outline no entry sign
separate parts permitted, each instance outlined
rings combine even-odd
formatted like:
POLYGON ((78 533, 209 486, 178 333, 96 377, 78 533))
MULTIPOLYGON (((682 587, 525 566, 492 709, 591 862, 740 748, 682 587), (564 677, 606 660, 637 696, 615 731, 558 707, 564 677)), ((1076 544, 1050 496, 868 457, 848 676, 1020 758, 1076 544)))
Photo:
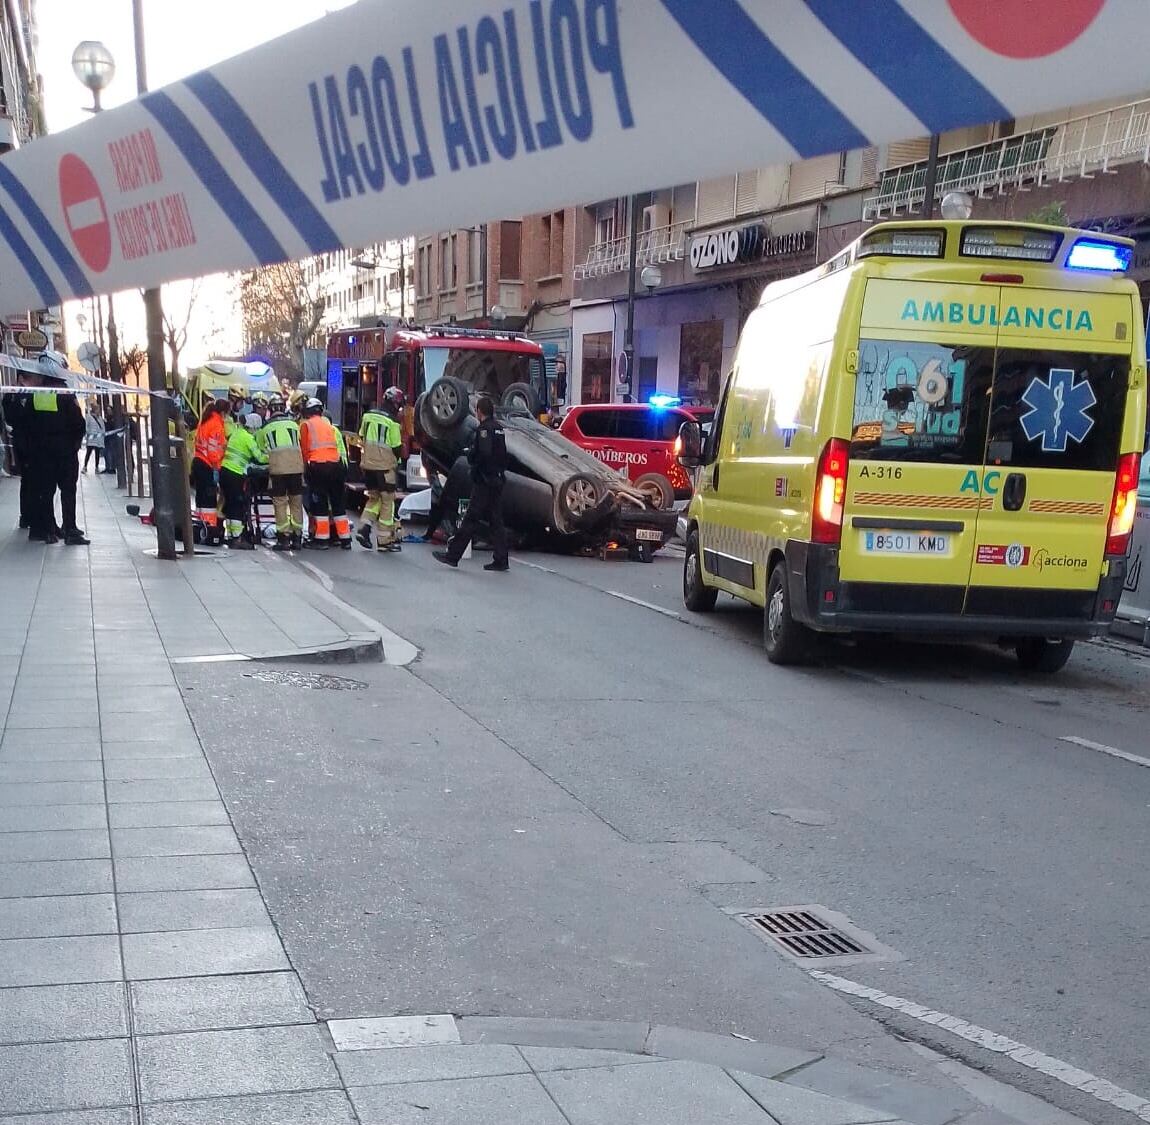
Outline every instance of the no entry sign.
POLYGON ((60 200, 67 230, 78 253, 90 269, 101 274, 108 268, 111 258, 112 238, 106 205, 97 180, 88 165, 75 153, 67 153, 60 160, 58 177, 60 200))

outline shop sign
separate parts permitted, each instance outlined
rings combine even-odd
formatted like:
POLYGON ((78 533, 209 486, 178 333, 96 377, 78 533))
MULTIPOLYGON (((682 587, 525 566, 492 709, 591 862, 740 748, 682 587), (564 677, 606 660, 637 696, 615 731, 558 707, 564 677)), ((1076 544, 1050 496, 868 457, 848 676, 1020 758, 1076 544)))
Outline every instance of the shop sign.
POLYGON ((809 251, 813 244, 813 233, 806 229, 772 236, 764 223, 741 226, 693 234, 690 244, 690 259, 693 270, 698 273, 717 268, 766 261, 809 251))

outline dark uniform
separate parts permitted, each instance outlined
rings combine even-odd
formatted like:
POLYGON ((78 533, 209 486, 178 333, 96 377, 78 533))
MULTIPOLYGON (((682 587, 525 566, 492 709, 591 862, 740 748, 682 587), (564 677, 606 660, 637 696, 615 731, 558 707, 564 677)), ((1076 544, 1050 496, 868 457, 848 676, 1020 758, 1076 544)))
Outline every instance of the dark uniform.
POLYGON ((31 402, 29 393, 9 393, 3 397, 3 412, 7 425, 11 428, 14 469, 20 476, 19 503, 19 527, 26 529, 31 527, 36 495, 35 475, 29 463, 27 432, 27 415, 31 402))
POLYGON ((85 424, 82 412, 74 395, 33 390, 25 417, 28 446, 28 462, 34 478, 33 510, 30 514, 30 537, 50 542, 57 540, 54 507, 55 492, 60 490, 61 520, 65 541, 73 545, 82 545, 88 542, 76 524, 76 497, 79 468, 78 457, 85 433, 85 424))
POLYGON ((508 459, 505 432, 501 423, 494 416, 481 421, 475 432, 473 444, 467 455, 471 468, 472 492, 469 505, 457 532, 448 542, 445 561, 456 565, 480 526, 486 525, 494 553, 492 569, 505 570, 508 566, 508 543, 503 518, 503 493, 508 459))

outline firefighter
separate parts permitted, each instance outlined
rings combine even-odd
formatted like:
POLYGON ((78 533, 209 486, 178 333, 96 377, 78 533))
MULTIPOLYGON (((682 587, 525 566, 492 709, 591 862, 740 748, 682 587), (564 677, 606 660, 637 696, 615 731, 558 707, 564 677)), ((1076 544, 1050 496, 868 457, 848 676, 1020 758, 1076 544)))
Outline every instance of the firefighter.
POLYGON ((254 543, 250 521, 250 493, 248 475, 251 466, 266 463, 266 459, 254 432, 260 428, 259 415, 253 412, 243 421, 233 425, 227 439, 219 475, 220 489, 222 493, 227 547, 232 549, 254 550, 254 543))
POLYGON ((333 538, 343 549, 350 550, 352 545, 350 523, 346 514, 346 478, 347 452, 342 434, 323 414, 323 405, 317 398, 310 398, 304 405, 300 433, 311 521, 310 534, 305 546, 326 550, 333 538))
POLYGON ((90 542, 76 524, 76 497, 79 469, 78 455, 85 433, 84 416, 74 395, 47 389, 66 386, 63 380, 43 375, 40 390, 33 390, 25 418, 28 462, 33 476, 30 539, 50 543, 58 542, 54 506, 55 492, 60 491, 62 530, 66 545, 86 545, 90 542))
POLYGON ((376 546, 379 551, 397 551, 401 549, 395 518, 395 498, 397 483, 397 470, 402 451, 403 438, 400 420, 405 404, 405 395, 399 387, 391 386, 384 392, 382 406, 365 411, 359 432, 362 443, 361 465, 364 473, 367 500, 357 537, 362 546, 371 549, 373 525, 376 530, 376 546))
POLYGON ((265 423, 270 412, 270 400, 269 395, 261 391, 256 391, 251 396, 251 412, 259 416, 261 426, 265 423))
POLYGON ((243 384, 234 383, 229 387, 228 394, 229 416, 232 423, 241 424, 249 411, 247 389, 243 384))
POLYGON ((290 410, 297 420, 302 420, 304 408, 308 400, 308 396, 305 391, 295 390, 291 395, 288 401, 290 410))
POLYGON ((269 490, 272 497, 275 516, 276 538, 274 550, 281 551, 300 548, 302 544, 303 518, 304 463, 301 451, 301 427, 288 411, 283 395, 273 394, 269 401, 270 416, 258 434, 258 439, 269 464, 269 490))
POLYGON ((213 399, 205 407, 195 431, 194 455, 191 470, 191 481, 194 492, 195 514, 204 526, 206 543, 215 544, 222 542, 223 536, 218 509, 219 498, 218 491, 219 475, 228 439, 228 403, 213 399))

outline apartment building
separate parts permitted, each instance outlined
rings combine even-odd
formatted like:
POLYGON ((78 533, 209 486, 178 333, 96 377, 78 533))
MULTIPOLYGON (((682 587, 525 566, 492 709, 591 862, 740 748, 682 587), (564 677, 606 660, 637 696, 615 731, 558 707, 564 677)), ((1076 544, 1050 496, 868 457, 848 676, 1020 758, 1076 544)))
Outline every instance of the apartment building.
MULTIPOLYGON (((655 191, 629 199, 606 200, 584 207, 575 229, 590 232, 588 242, 578 242, 573 302, 569 402, 615 402, 627 395, 644 402, 655 391, 710 405, 717 400, 722 376, 729 368, 740 327, 768 282, 803 271, 832 256, 876 219, 922 214, 930 139, 925 137, 655 191), (631 204, 639 209, 634 367, 629 384, 620 383, 618 358, 625 342, 631 204)), ((1132 274, 1150 303, 1150 96, 1063 110, 1023 120, 998 122, 944 134, 940 139, 935 198, 959 189, 973 197, 975 218, 1025 219, 1040 210, 1063 213, 1070 223, 1123 234, 1138 240, 1132 274)))
POLYGON ((413 317, 415 305, 415 239, 408 238, 388 241, 361 248, 347 248, 316 256, 301 263, 304 281, 313 295, 324 303, 320 330, 324 334, 345 327, 374 327, 380 319, 406 320, 413 317))

